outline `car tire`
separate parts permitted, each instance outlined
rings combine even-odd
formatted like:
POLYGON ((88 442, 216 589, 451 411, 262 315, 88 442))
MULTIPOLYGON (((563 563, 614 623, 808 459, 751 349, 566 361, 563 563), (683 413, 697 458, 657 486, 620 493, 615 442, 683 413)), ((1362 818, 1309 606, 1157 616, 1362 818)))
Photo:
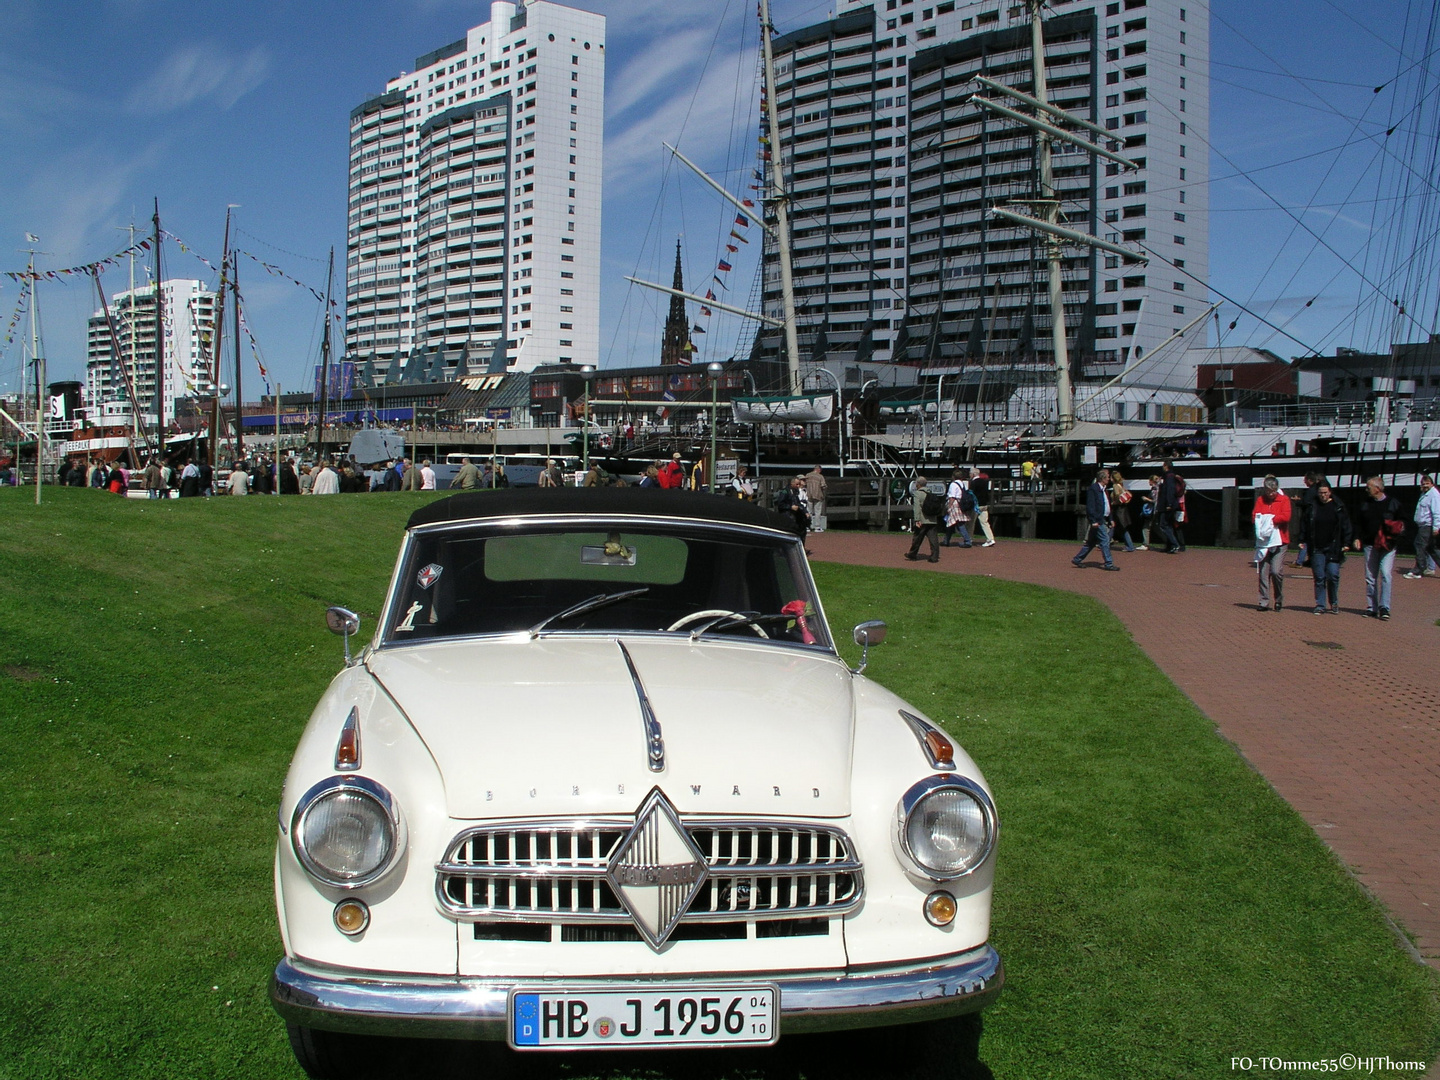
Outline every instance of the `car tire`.
POLYGON ((348 1080, 355 1066, 361 1063, 362 1056, 355 1044, 358 1040, 351 1036, 287 1023, 287 1032, 292 1050, 298 1063, 311 1080, 348 1080))

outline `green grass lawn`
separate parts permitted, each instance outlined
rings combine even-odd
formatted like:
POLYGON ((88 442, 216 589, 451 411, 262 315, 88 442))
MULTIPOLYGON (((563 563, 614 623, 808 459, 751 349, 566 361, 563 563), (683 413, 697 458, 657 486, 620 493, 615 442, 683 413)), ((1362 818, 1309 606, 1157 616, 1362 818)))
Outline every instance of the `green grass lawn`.
MULTIPOLYGON (((320 691, 340 666, 341 644, 323 628, 324 606, 345 603, 372 629, 406 515, 428 495, 142 503, 79 490, 48 490, 39 509, 28 492, 0 491, 0 792, 0 1064, 2 1080, 105 1077, 299 1077, 265 987, 280 950, 270 880, 277 796, 293 745, 320 691)), ((1404 955, 1381 916, 1317 839, 1146 658, 1111 614, 1088 598, 985 579, 820 565, 815 571, 838 633, 864 618, 886 618, 891 640, 872 655, 869 673, 941 721, 977 759, 995 790, 1002 820, 993 939, 1008 963, 1009 989, 985 1019, 977 1057, 950 1075, 1013 1077, 1233 1077, 1232 1056, 1319 1060, 1350 1053, 1409 1061, 1434 1057, 1440 1025, 1435 978, 1404 955)), ((525 1072, 545 1076, 739 1074, 769 1078, 828 1075, 801 1039, 786 1054, 660 1058, 624 1063, 527 1058, 525 1072)), ((903 1034, 883 1044, 903 1059, 903 1034)))

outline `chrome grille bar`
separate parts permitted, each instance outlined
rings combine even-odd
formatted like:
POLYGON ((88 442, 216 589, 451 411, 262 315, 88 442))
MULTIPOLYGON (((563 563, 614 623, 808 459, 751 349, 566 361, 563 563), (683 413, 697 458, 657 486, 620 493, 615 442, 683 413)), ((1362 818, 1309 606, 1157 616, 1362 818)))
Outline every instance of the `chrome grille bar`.
MULTIPOLYGON (((544 820, 496 823, 466 830, 452 841, 443 860, 436 866, 438 903, 447 914, 464 921, 561 920, 577 922, 627 921, 630 917, 604 877, 612 856, 633 823, 623 819, 594 821, 544 820)), ((684 827, 706 858, 708 878, 682 920, 814 918, 842 914, 858 904, 863 894, 863 870, 842 830, 813 824, 740 819, 721 821, 691 820, 684 827)))

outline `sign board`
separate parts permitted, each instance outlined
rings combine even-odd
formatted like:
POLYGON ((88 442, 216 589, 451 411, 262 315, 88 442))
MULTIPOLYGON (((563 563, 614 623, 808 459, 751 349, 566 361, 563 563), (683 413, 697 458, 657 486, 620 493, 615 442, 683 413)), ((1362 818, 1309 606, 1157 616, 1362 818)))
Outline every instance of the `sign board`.
POLYGON ((1090 465, 1097 464, 1098 459, 1097 454, 1097 447, 1092 445, 1082 447, 1081 460, 1083 464, 1090 465))
POLYGON ((715 485, 717 489, 729 487, 736 475, 738 464, 737 459, 728 457, 718 457, 715 466, 715 485))

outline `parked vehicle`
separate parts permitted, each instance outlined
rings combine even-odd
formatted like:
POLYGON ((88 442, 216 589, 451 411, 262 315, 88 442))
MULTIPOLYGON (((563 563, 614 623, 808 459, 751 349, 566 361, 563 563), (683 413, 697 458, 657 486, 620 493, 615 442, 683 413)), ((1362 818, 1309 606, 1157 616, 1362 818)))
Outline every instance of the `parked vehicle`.
MULTIPOLYGON (((376 632, 354 658, 347 656, 359 617, 331 608, 332 628, 346 634, 347 665, 322 696, 296 751, 280 804, 275 886, 285 951, 270 989, 300 1062, 312 1077, 345 1075, 355 1033, 503 1041, 520 1050, 770 1045, 783 1033, 944 1021, 983 1009, 1000 992, 1004 969, 988 938, 998 815, 976 763, 920 710, 849 667, 837 653, 800 541, 783 517, 744 501, 638 488, 466 493, 422 506, 411 516, 376 632)), ((862 622, 852 634, 866 652, 885 638, 883 622, 862 622)))

